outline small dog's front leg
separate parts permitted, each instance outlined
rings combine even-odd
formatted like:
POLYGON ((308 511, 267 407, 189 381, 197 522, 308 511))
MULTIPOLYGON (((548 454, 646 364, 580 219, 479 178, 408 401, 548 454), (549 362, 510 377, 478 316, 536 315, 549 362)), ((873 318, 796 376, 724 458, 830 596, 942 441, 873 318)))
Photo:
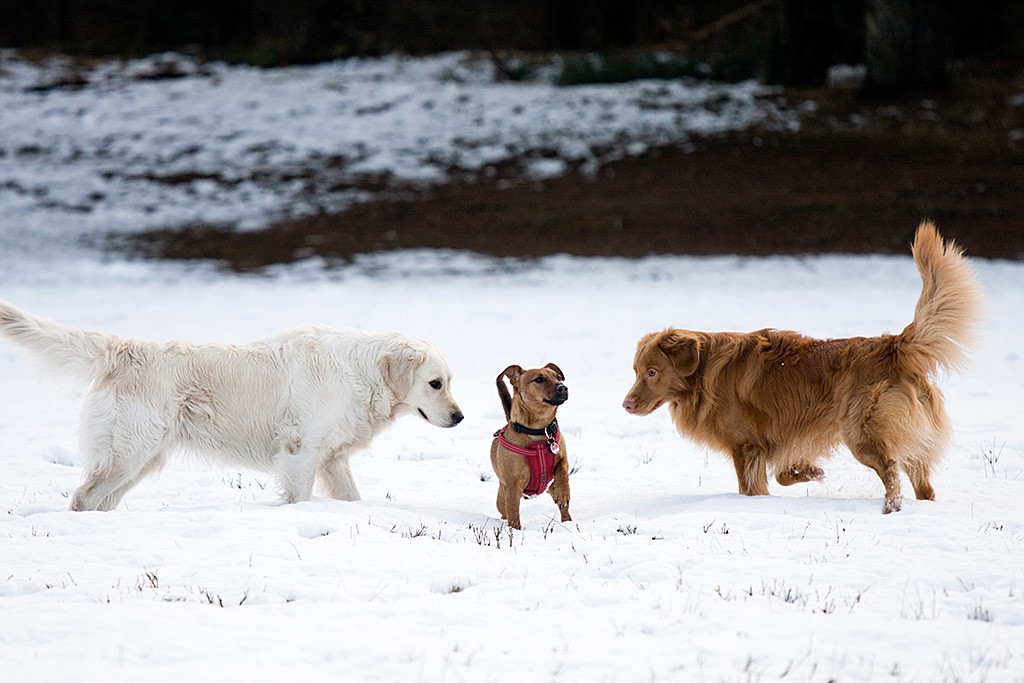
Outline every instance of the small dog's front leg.
POLYGON ((572 521, 569 510, 570 494, 567 486, 563 489, 555 484, 548 490, 560 511, 562 522, 572 521))
POLYGON ((549 492, 559 509, 562 522, 572 521, 569 511, 570 491, 568 476, 568 463, 567 459, 564 455, 564 445, 562 451, 562 455, 556 463, 553 475, 553 481, 551 486, 549 492))
POLYGON ((496 501, 496 506, 500 516, 503 520, 507 518, 505 503, 505 499, 506 493, 504 484, 499 482, 499 486, 496 501))
POLYGON ((520 516, 520 511, 521 491, 515 491, 514 487, 502 486, 500 490, 504 491, 504 511, 499 506, 499 510, 506 519, 509 526, 515 529, 521 529, 520 516))

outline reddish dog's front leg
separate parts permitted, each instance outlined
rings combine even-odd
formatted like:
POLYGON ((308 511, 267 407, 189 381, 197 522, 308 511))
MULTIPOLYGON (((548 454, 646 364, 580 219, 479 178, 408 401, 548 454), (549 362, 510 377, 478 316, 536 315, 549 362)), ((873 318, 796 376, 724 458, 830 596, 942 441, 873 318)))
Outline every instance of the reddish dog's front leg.
POLYGON ((768 495, 767 474, 766 464, 767 460, 767 455, 763 448, 748 444, 742 444, 732 449, 733 460, 738 480, 740 494, 748 495, 768 495))

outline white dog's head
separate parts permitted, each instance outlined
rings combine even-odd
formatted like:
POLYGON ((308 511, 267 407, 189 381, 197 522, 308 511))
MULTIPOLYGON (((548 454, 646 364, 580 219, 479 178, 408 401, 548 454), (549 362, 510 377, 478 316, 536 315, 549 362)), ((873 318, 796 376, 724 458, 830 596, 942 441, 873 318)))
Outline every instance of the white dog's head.
POLYGON ((408 413, 417 414, 433 425, 446 428, 455 426, 463 420, 463 414, 450 393, 452 373, 439 349, 425 341, 407 339, 385 352, 380 361, 381 372, 387 385, 395 396, 396 401, 395 410, 396 414, 408 413))

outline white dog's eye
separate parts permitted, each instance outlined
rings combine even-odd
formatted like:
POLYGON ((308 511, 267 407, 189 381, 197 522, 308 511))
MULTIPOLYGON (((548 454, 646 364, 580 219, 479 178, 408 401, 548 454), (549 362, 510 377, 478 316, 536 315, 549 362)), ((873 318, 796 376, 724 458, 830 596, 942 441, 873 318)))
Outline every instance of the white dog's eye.
POLYGON ((433 389, 436 390, 440 390, 442 387, 442 383, 440 380, 436 379, 429 382, 429 386, 433 389))
POLYGON ((647 373, 648 378, 653 378, 657 375, 657 371, 653 369, 649 369, 647 373))

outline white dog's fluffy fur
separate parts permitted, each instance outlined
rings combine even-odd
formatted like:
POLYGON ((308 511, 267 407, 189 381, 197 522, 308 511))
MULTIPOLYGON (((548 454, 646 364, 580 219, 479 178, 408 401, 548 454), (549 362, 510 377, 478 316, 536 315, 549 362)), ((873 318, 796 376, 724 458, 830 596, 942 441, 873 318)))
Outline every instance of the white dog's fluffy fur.
POLYGON ((441 352, 432 344, 391 333, 374 333, 309 325, 245 345, 194 345, 178 342, 165 344, 121 339, 107 334, 78 330, 30 315, 0 300, 0 331, 35 354, 49 367, 79 381, 92 383, 81 418, 80 447, 86 466, 85 479, 72 498, 72 510, 111 510, 140 479, 160 470, 173 451, 184 451, 228 463, 270 472, 279 479, 283 503, 308 500, 319 475, 331 497, 343 500, 360 499, 349 465, 350 454, 368 445, 374 436, 400 414, 418 414, 433 425, 452 428, 463 418, 450 392, 451 372, 441 352))

